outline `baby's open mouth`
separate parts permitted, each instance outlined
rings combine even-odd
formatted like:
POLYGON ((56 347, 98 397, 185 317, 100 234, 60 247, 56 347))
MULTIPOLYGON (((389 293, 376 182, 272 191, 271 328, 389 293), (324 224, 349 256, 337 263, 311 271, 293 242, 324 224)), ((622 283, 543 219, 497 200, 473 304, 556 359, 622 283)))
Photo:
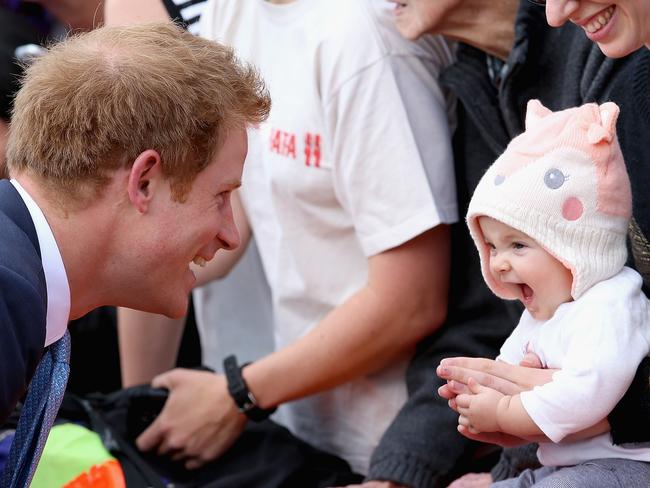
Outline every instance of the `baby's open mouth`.
POLYGON ((522 284, 519 284, 521 290, 524 304, 527 304, 531 302, 533 297, 534 293, 531 287, 524 283, 520 283, 522 284))

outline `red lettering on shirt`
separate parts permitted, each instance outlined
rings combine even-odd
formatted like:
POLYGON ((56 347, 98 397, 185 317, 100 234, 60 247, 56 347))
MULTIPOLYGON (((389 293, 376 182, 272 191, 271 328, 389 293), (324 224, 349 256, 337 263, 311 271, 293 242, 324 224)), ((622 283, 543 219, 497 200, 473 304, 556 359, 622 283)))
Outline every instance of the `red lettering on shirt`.
MULTIPOLYGON (((293 133, 277 129, 271 129, 269 136, 269 150, 274 153, 295 160, 297 157, 297 150, 296 145, 297 135, 293 133)), ((304 164, 307 166, 320 167, 321 159, 321 138, 320 134, 305 132, 304 137, 304 164)))
POLYGON ((305 147, 304 151, 305 155, 305 164, 306 166, 310 166, 311 153, 311 135, 308 131, 305 135, 305 147))
POLYGON ((280 154, 281 131, 280 131, 276 129, 272 129, 270 135, 270 151, 273 152, 280 154))
POLYGON ((280 155, 294 159, 296 159, 296 135, 288 132, 277 129, 271 129, 269 140, 269 147, 270 151, 280 155))
POLYGON ((321 149, 321 136, 318 134, 313 134, 308 131, 305 135, 305 147, 304 151, 305 155, 305 165, 308 166, 320 167, 321 149), (313 161, 311 160, 313 155, 313 161))
POLYGON ((295 142, 296 139, 295 134, 284 133, 284 143, 283 147, 284 155, 288 157, 290 156, 292 159, 296 159, 295 142))
POLYGON ((319 134, 314 135, 314 148, 313 152, 315 161, 315 165, 316 167, 320 167, 320 159, 321 155, 320 142, 321 138, 319 134))

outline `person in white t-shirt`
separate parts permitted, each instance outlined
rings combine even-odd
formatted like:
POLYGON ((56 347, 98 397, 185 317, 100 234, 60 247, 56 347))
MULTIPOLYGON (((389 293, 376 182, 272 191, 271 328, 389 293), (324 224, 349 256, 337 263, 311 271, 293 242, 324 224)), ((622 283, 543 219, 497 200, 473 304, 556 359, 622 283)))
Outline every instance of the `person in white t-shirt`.
MULTIPOLYGON (((650 476, 650 447, 613 445, 608 432, 585 440, 574 440, 570 435, 591 427, 607 416, 628 389, 640 362, 650 351, 650 303, 642 291, 642 278, 636 271, 624 266, 627 257, 626 236, 632 208, 630 184, 614 128, 620 110, 615 103, 593 104, 552 113, 534 99, 528 103, 525 132, 513 140, 479 182, 466 213, 469 229, 480 254, 483 276, 494 293, 503 298, 520 300, 526 308, 519 323, 502 347, 498 360, 518 365, 530 352, 538 355, 544 367, 558 369, 549 383, 516 395, 505 395, 469 380, 469 392, 456 396, 460 433, 498 432, 541 443, 537 454, 544 468, 493 486, 530 486, 557 472, 562 479, 595 476, 590 467, 602 459, 617 458, 616 476, 622 486, 639 486, 637 478, 650 476)), ((598 486, 598 479, 592 482, 581 486, 598 486)))
MULTIPOLYGON (((407 396, 404 373, 417 341, 433 333, 445 320, 449 277, 449 224, 458 220, 448 117, 451 105, 435 81, 441 69, 453 60, 448 43, 435 36, 415 44, 400 37, 393 24, 390 3, 379 0, 300 0, 289 2, 218 0, 209 2, 202 17, 202 35, 234 45, 239 56, 258 66, 271 92, 273 106, 269 120, 249 135, 249 152, 241 192, 240 223, 242 238, 254 233, 272 293, 275 352, 243 368, 242 374, 251 397, 240 407, 252 417, 264 416, 271 408, 282 405, 275 417, 300 438, 346 459, 357 472, 367 473, 370 455, 407 396)), ((158 419, 138 440, 139 448, 173 452, 192 469, 224 452, 236 440, 247 419, 229 395, 224 375, 176 370, 154 378, 153 385, 169 388, 171 397, 158 419)), ((225 252, 199 271, 199 283, 227 274, 232 260, 225 252)))

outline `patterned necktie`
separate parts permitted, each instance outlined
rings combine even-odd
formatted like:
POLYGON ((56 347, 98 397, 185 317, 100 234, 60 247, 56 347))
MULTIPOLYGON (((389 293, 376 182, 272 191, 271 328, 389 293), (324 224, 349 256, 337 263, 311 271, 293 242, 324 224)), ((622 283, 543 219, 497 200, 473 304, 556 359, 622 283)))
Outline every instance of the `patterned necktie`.
POLYGON ((0 485, 3 488, 25 488, 30 484, 64 394, 69 373, 70 338, 67 330, 62 338, 50 346, 43 356, 32 379, 18 423, 6 466, 3 473, 0 485))

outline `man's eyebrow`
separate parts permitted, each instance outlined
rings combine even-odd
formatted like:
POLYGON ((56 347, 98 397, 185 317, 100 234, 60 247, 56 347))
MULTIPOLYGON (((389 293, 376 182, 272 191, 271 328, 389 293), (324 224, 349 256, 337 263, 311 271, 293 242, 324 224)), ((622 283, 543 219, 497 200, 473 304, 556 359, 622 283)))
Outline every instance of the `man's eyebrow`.
POLYGON ((229 180, 224 182, 219 186, 222 188, 232 190, 239 188, 242 184, 240 179, 232 179, 234 180, 229 180))

